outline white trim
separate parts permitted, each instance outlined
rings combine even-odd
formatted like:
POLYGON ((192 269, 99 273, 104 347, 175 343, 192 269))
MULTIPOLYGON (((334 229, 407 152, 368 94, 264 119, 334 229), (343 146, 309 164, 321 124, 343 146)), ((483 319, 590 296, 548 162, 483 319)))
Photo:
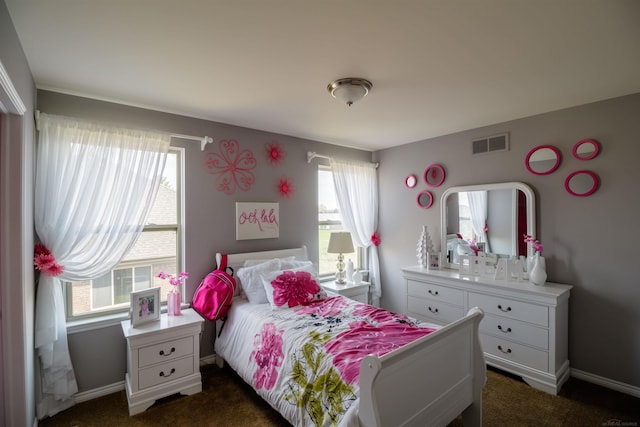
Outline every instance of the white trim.
POLYGON ((640 398, 640 387, 635 386, 610 379, 586 372, 572 368, 571 367, 570 373, 572 377, 610 389, 617 391, 636 397, 640 398))
POLYGON ((124 390, 125 388, 125 381, 124 380, 109 385, 96 388, 88 391, 76 393, 73 398, 75 404, 91 400, 124 390))
POLYGON ((12 113, 20 115, 24 115, 27 109, 14 86, 12 83, 8 73, 0 60, 0 87, 4 92, 8 98, 10 102, 8 106, 2 104, 4 108, 6 108, 12 113))

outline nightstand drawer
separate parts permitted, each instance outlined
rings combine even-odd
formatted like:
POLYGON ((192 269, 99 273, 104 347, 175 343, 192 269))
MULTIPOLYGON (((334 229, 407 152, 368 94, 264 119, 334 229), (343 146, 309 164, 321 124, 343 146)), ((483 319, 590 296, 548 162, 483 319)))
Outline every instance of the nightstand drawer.
POLYGON ((419 297, 428 298, 455 305, 460 305, 461 307, 464 303, 464 294, 462 290, 450 288, 429 283, 410 280, 407 281, 408 293, 409 295, 419 297))
POLYGON ((193 354, 193 336, 188 336, 183 338, 165 342, 151 346, 145 347, 139 349, 139 367, 145 367, 154 364, 175 359, 193 354))
POLYGON ((194 365, 193 357, 185 357, 185 358, 174 360, 169 362, 139 370, 139 379, 140 389, 148 388, 149 387, 174 380, 194 373, 193 369, 194 365))
POLYGON ((462 318, 464 315, 464 311, 462 307, 452 305, 435 300, 408 296, 408 309, 411 315, 417 315, 428 318, 440 324, 446 324, 462 318))
POLYGON ((487 313, 519 320, 544 326, 548 326, 548 307, 540 305, 503 298, 489 295, 473 293, 469 293, 468 297, 469 301, 469 307, 479 307, 487 313))
POLYGON ((539 350, 506 340, 504 340, 481 333, 480 339, 483 351, 494 356, 501 358, 535 369, 542 371, 548 371, 548 353, 544 351, 539 350))
POLYGON ((549 347, 548 337, 549 333, 547 329, 538 327, 533 325, 502 317, 498 317, 487 314, 482 320, 479 328, 482 333, 486 333, 491 335, 547 350, 549 347))

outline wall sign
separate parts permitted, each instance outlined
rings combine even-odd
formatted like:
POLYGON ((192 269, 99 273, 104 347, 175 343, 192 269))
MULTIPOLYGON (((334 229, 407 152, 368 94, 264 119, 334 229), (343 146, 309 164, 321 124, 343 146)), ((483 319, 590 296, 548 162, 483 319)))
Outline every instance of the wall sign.
POLYGON ((236 202, 236 240, 262 239, 269 238, 279 238, 279 203, 240 202, 236 202))

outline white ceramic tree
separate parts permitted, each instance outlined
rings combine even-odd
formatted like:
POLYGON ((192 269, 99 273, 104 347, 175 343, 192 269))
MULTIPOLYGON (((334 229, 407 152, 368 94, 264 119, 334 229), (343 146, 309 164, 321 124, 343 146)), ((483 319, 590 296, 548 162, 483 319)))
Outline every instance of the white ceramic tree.
POLYGON ((417 246, 417 255, 418 265, 423 267, 427 265, 427 254, 430 252, 434 252, 433 244, 429 233, 426 224, 422 228, 422 232, 418 241, 417 246))

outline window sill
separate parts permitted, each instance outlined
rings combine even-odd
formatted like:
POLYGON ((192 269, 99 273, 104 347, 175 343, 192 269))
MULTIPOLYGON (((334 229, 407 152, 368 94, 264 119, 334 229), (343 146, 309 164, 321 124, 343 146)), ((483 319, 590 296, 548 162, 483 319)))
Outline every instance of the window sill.
MULTIPOLYGON (((118 325, 123 321, 129 318, 129 313, 116 313, 113 314, 77 320, 69 321, 66 324, 67 333, 68 335, 101 329, 118 325)), ((180 307, 185 310, 191 306, 189 304, 183 303, 180 307)), ((161 314, 166 313, 166 306, 162 306, 161 310, 161 314)))

